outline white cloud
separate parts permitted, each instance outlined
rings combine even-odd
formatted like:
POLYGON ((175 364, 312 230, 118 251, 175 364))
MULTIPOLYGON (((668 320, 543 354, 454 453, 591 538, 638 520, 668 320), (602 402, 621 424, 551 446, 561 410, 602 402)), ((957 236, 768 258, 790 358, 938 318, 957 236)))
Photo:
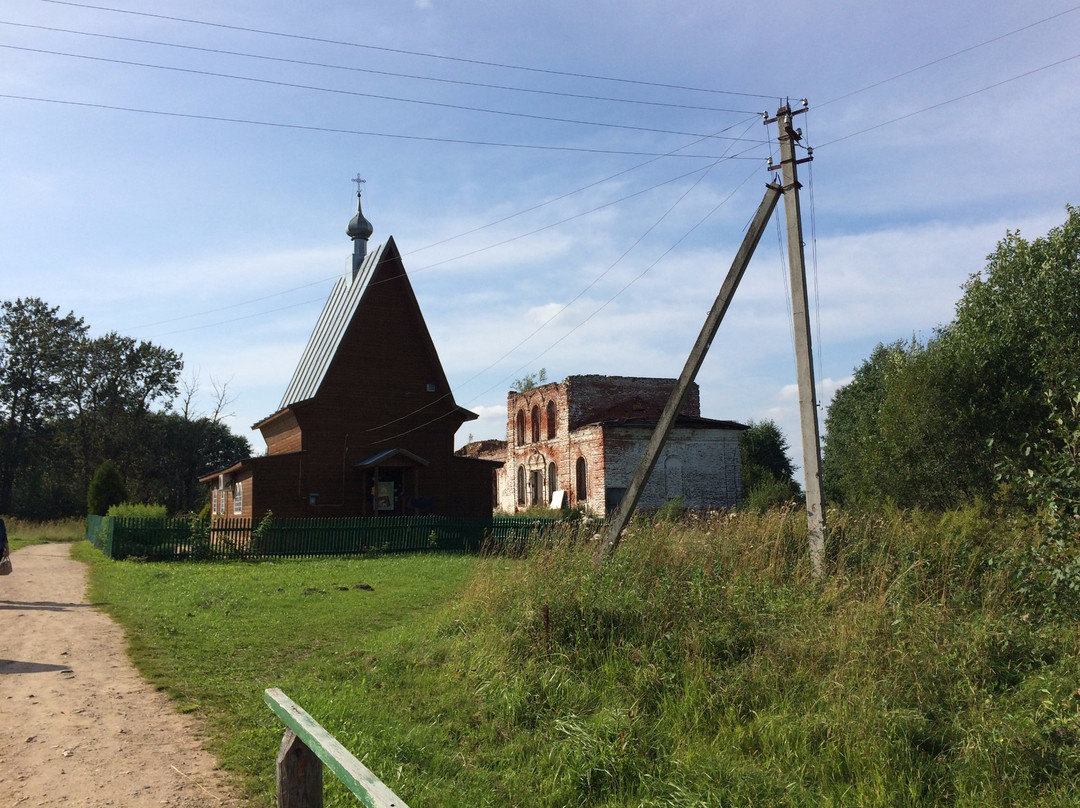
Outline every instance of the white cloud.
POLYGON ((455 447, 459 448, 470 440, 480 440, 492 438, 506 440, 507 409, 505 403, 500 406, 494 405, 468 406, 468 408, 479 416, 477 420, 466 422, 459 430, 455 438, 455 447))
MULTIPOLYGON (((262 65, 260 75, 403 98, 632 126, 711 132, 730 124, 739 158, 721 162, 691 191, 700 174, 662 184, 709 161, 607 152, 669 152, 696 139, 606 126, 587 126, 225 80, 13 51, 0 74, 0 93, 206 116, 197 119, 6 99, 0 232, 4 298, 35 295, 84 317, 96 333, 114 329, 182 351, 188 364, 235 382, 239 422, 245 427, 274 410, 334 279, 346 270, 350 248, 343 229, 356 208, 350 175, 367 176, 363 207, 380 240, 394 234, 457 399, 482 402, 474 433, 503 431, 501 398, 513 379, 544 365, 553 379, 580 372, 676 376, 705 318, 769 177, 762 167, 776 133, 754 117, 789 90, 810 97, 810 111, 800 121, 816 159, 802 174, 808 260, 819 257, 810 279, 816 366, 824 402, 877 343, 922 335, 950 319, 962 284, 1010 227, 1032 237, 1063 220, 1065 202, 1075 201, 1075 177, 1055 155, 1061 132, 1071 131, 1080 62, 1072 61, 910 118, 908 114, 1074 54, 1080 13, 1034 27, 1026 4, 989 4, 974 16, 960 4, 867 5, 856 14, 812 14, 801 3, 785 3, 817 55, 795 48, 756 60, 777 9, 758 4, 623 5, 615 17, 589 3, 493 4, 486 2, 385 4, 375 21, 363 6, 310 7, 270 0, 259 6, 259 27, 474 59, 473 64, 364 52, 376 74, 262 65), (484 60, 706 88, 763 93, 755 98, 605 82, 485 67, 484 60), (685 108, 594 101, 392 77, 393 72, 633 99, 685 108), (846 93, 950 54, 960 54, 856 95, 846 93), (480 142, 597 149, 586 152, 476 145, 480 142), (521 347, 518 343, 580 293, 579 299, 521 347), (216 115, 287 124, 262 126, 208 120, 216 115), (732 198, 691 233, 701 219, 746 179, 732 198), (730 105, 746 115, 686 108, 730 105), (717 29, 730 32, 722 49, 713 47, 717 29)), ((794 382, 790 317, 776 229, 770 225, 699 375, 704 411, 719 418, 781 417, 790 437, 794 409, 783 389, 794 382)), ((165 40, 180 37, 186 27, 170 21, 71 7, 69 27, 165 40)), ((160 49, 23 28, 21 45, 143 61, 166 59, 160 49)), ((289 57, 352 65, 353 49, 296 40, 289 57)), ((201 31, 210 47, 255 51, 259 36, 212 28, 201 31)), ((213 20, 249 27, 251 9, 213 6, 213 20)), ((48 26, 54 11, 24 3, 14 21, 48 26)), ((237 73, 236 60, 201 54, 198 67, 237 73)), ((708 155, 733 145, 716 139, 686 150, 708 155)), ((196 57, 176 48, 167 58, 188 67, 196 57)))

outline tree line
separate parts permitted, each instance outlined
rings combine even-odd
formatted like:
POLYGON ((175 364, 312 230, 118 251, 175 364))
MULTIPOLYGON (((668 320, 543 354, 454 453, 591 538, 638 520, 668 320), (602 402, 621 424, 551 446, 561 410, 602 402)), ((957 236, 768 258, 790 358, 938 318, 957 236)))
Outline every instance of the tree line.
POLYGON ((37 297, 0 303, 0 512, 38 520, 86 514, 87 490, 95 470, 109 460, 121 471, 131 501, 165 504, 171 513, 201 509, 207 496, 197 477, 251 455, 248 439, 232 434, 221 419, 226 401, 225 387, 218 388, 218 405, 211 414, 196 414, 192 408, 198 380, 182 380, 183 358, 173 350, 111 332, 94 338, 84 320, 71 312, 65 315, 37 297))
POLYGON ((1031 241, 1008 231, 981 271, 969 276, 952 319, 923 342, 915 338, 879 345, 855 371, 853 380, 836 394, 827 411, 822 481, 829 499, 846 504, 892 502, 900 506, 942 509, 974 500, 1010 500, 1021 505, 1037 474, 1045 484, 1045 467, 1061 469, 1052 484, 1065 506, 1080 482, 1079 456, 1069 461, 1069 436, 1080 442, 1076 403, 1080 384, 1080 209, 1069 206, 1066 223, 1031 241))

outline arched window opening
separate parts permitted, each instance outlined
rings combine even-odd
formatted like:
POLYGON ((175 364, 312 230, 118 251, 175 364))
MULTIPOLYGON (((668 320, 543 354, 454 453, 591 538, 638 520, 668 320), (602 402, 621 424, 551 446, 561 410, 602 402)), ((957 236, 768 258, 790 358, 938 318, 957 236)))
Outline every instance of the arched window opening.
POLYGON ((588 496, 587 473, 587 463, 584 457, 579 457, 576 463, 576 477, 575 494, 577 502, 585 502, 588 496))
POLYGON ((541 430, 540 419, 540 411, 539 407, 534 405, 531 411, 531 437, 533 442, 538 442, 540 439, 541 430))
POLYGON ((556 437, 557 427, 556 407, 554 401, 548 401, 546 411, 546 433, 547 439, 553 439, 556 437))
POLYGON ((665 481, 666 495, 669 500, 683 496, 683 472, 681 459, 677 457, 668 457, 665 462, 665 481))
POLYGON ((550 462, 548 468, 548 487, 549 497, 553 496, 554 492, 558 490, 558 477, 557 466, 555 462, 550 462))
POLYGON ((517 468, 517 486, 516 497, 518 505, 524 506, 526 501, 526 493, 525 470, 524 465, 519 465, 517 468))
POLYGON ((519 410, 516 417, 516 427, 515 431, 516 443, 518 445, 523 445, 525 442, 525 415, 524 410, 519 410))

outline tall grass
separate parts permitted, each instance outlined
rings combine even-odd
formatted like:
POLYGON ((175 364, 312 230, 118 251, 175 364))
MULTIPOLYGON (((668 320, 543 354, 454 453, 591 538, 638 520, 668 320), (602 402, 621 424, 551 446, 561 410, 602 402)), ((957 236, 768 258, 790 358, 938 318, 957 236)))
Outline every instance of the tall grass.
MULTIPOLYGON (((245 772, 258 805, 272 804, 272 761, 281 729, 256 699, 263 686, 279 684, 405 799, 416 806, 894 806, 1073 806, 1080 800, 1080 668, 1076 616, 1039 607, 1022 584, 1027 548, 1038 538, 978 506, 942 515, 884 509, 864 514, 829 513, 827 577, 818 584, 809 575, 804 514, 788 509, 631 525, 618 551, 605 563, 596 563, 594 541, 574 533, 530 545, 526 558, 401 558, 361 561, 156 566, 97 562, 96 591, 131 628, 137 657, 155 680, 211 719, 227 766, 245 772), (364 600, 333 586, 378 576, 377 598, 364 600)), ((330 786, 328 805, 355 804, 337 785, 330 786)))
POLYGON ((866 515, 831 514, 829 575, 820 586, 810 581, 803 516, 792 512, 747 513, 676 525, 635 523, 611 562, 598 567, 589 545, 567 544, 539 548, 527 563, 505 575, 488 565, 465 596, 456 622, 469 650, 461 657, 483 696, 485 719, 514 751, 507 766, 536 771, 534 805, 1073 805, 1080 795, 1077 635, 1075 621, 1036 620, 1015 595, 1013 555, 1030 537, 974 507, 942 516, 886 510, 866 515))
POLYGON ((68 519, 43 522, 28 521, 13 517, 4 517, 5 525, 12 551, 23 546, 53 542, 77 542, 85 536, 86 526, 85 519, 68 519))

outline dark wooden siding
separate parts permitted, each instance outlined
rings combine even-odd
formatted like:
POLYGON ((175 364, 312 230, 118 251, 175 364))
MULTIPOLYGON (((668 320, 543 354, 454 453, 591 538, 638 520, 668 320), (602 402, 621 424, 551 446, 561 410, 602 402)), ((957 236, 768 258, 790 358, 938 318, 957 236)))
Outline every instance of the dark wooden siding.
POLYGON ((405 451, 423 460, 408 471, 408 512, 468 516, 491 516, 491 466, 453 456, 454 435, 468 415, 456 405, 421 312, 392 240, 386 247, 313 399, 298 403, 260 425, 270 454, 256 460, 257 493, 253 505, 256 519, 268 509, 280 516, 373 516, 369 472, 357 466, 387 450, 402 450, 395 462, 402 463, 405 451), (268 461, 285 452, 298 452, 303 452, 280 464, 268 461))

